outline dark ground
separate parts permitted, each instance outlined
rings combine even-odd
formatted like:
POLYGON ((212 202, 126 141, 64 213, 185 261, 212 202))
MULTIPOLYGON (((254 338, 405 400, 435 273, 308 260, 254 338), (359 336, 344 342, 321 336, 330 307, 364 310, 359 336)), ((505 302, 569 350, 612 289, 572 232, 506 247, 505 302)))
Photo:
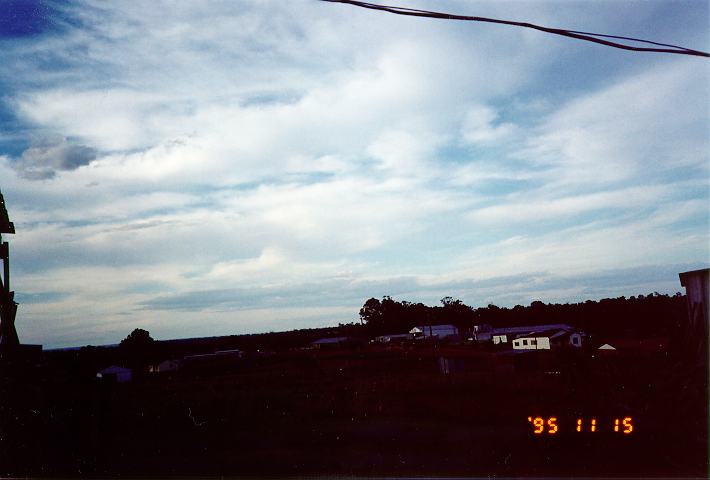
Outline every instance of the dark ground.
POLYGON ((707 368, 688 367, 660 352, 627 355, 555 354, 507 357, 462 346, 439 347, 421 346, 282 353, 271 357, 236 360, 230 365, 196 367, 173 374, 146 375, 129 384, 102 384, 90 375, 75 375, 50 366, 21 368, 4 365, 0 391, 0 475, 59 476, 148 476, 244 474, 277 475, 555 476, 708 477, 707 368), (527 416, 557 417, 560 430, 554 435, 534 435, 527 416), (633 417, 634 431, 628 435, 612 432, 613 418, 633 417), (576 418, 597 419, 598 432, 575 432, 576 418), (446 375, 439 373, 438 357, 455 358, 456 372, 446 375))

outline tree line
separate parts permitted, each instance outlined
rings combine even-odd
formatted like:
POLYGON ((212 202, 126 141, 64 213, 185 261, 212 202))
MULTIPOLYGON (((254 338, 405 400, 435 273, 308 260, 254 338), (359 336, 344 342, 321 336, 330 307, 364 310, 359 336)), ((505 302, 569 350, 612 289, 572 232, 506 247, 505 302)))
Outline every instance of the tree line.
POLYGON ((576 303, 545 303, 535 300, 528 306, 517 305, 511 308, 501 307, 491 304, 485 307, 474 308, 465 304, 460 300, 448 296, 441 299, 441 305, 432 306, 404 301, 397 301, 388 296, 368 299, 359 311, 360 319, 370 335, 379 335, 399 333, 407 331, 415 326, 426 325, 453 324, 462 332, 470 332, 474 325, 488 324, 494 327, 565 323, 587 332, 605 335, 616 335, 647 336, 668 335, 675 331, 686 318, 686 297, 680 293, 672 295, 655 293, 629 297, 607 298, 596 301, 592 300, 576 303))
POLYGON ((672 296, 654 293, 647 295, 589 300, 577 303, 551 304, 535 301, 528 306, 501 307, 491 304, 485 307, 476 308, 466 305, 462 301, 448 296, 441 299, 441 305, 432 306, 405 301, 397 301, 386 295, 381 299, 371 298, 366 301, 359 312, 361 322, 321 328, 303 329, 281 332, 174 340, 154 341, 146 330, 136 329, 123 340, 118 348, 86 346, 78 350, 45 352, 45 356, 55 367, 79 372, 87 378, 95 377, 96 369, 113 363, 134 367, 142 366, 162 360, 235 348, 250 352, 259 351, 284 351, 305 346, 316 339, 324 337, 347 336, 366 340, 375 336, 408 332, 413 326, 452 324, 465 334, 469 334, 474 325, 488 324, 495 327, 566 323, 591 334, 616 337, 623 336, 635 337, 674 336, 687 317, 685 296, 678 293, 672 296))

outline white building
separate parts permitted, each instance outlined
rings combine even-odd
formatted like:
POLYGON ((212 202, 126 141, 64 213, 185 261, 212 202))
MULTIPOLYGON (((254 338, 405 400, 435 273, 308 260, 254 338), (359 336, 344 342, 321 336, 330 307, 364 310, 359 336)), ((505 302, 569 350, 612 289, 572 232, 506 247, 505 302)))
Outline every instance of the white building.
MULTIPOLYGON (((548 350, 552 348, 569 347, 578 348, 582 346, 582 342, 583 334, 574 330, 570 326, 562 325, 566 328, 556 328, 543 330, 531 331, 526 334, 520 335, 512 341, 513 350, 548 350)), ((537 329, 538 327, 526 327, 529 329, 533 328, 537 329)), ((560 327, 556 325, 553 327, 560 327)))
POLYGON ((514 350, 538 350, 542 349, 549 350, 550 348, 550 341, 549 337, 524 337, 513 340, 512 344, 514 350))
POLYGON ((547 345, 547 342, 529 341, 524 344, 521 342, 515 342, 516 339, 524 339, 547 338, 551 347, 554 347, 568 344, 574 347, 581 347, 584 334, 575 330, 575 328, 565 324, 543 324, 545 325, 524 326, 493 328, 489 325, 483 325, 474 327, 474 338, 480 341, 486 341, 491 340, 494 345, 498 345, 507 344, 513 342, 513 349, 531 349, 535 345, 534 349, 546 349, 550 347, 540 346, 538 345, 547 345))

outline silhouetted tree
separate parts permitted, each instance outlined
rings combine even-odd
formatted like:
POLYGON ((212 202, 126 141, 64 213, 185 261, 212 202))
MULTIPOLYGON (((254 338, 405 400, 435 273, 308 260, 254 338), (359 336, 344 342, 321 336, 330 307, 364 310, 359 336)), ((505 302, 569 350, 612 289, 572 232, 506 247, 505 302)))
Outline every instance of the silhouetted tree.
POLYGON ((589 300, 572 304, 546 304, 538 300, 534 301, 527 307, 517 305, 513 308, 502 308, 492 304, 475 309, 448 295, 441 299, 442 306, 427 306, 420 303, 398 302, 385 295, 382 300, 370 298, 360 310, 360 316, 370 335, 403 332, 417 325, 455 324, 464 335, 471 326, 479 324, 489 324, 495 327, 561 323, 569 324, 585 331, 603 336, 617 336, 621 335, 644 336, 671 335, 684 320, 686 314, 685 297, 679 293, 673 296, 655 293, 633 297, 606 298, 598 301, 589 300))
POLYGON ((383 314, 381 301, 375 298, 370 298, 365 303, 359 312, 360 318, 362 322, 372 329, 375 329, 383 324, 383 314))
POLYGON ((475 319, 475 315, 473 309, 458 299, 455 299, 449 296, 447 296, 441 299, 443 320, 447 323, 455 325, 463 337, 467 336, 473 325, 475 319))
POLYGON ((119 348, 121 351, 125 364, 131 367, 140 369, 147 366, 148 363, 153 360, 156 352, 155 345, 155 340, 150 336, 149 332, 143 329, 137 328, 132 331, 125 339, 120 342, 119 348))
POLYGON ((125 348, 136 347, 140 347, 152 345, 154 343, 154 339, 150 336, 149 332, 143 329, 136 328, 123 340, 120 342, 120 346, 125 348))

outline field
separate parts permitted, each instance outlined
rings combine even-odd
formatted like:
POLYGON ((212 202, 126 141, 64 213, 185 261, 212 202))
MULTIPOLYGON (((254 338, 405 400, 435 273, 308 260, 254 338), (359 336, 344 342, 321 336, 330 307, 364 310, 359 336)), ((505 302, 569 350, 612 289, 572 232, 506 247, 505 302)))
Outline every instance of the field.
POLYGON ((4 374, 0 474, 41 476, 188 475, 252 474, 309 475, 644 476, 707 476, 707 384, 705 368, 690 368, 659 352, 638 352, 632 355, 550 354, 511 356, 469 347, 428 345, 299 351, 236 360, 229 364, 193 366, 171 374, 146 374, 127 384, 103 384, 88 376, 74 377, 48 367, 4 374), (536 434, 527 417, 557 418, 558 432, 536 434), (613 419, 632 418, 633 433, 613 432, 613 419), (451 373, 441 374, 441 358, 449 359, 451 373), (576 432, 576 419, 583 419, 582 432, 576 432), (595 433, 589 430, 592 417, 598 422, 595 433))

